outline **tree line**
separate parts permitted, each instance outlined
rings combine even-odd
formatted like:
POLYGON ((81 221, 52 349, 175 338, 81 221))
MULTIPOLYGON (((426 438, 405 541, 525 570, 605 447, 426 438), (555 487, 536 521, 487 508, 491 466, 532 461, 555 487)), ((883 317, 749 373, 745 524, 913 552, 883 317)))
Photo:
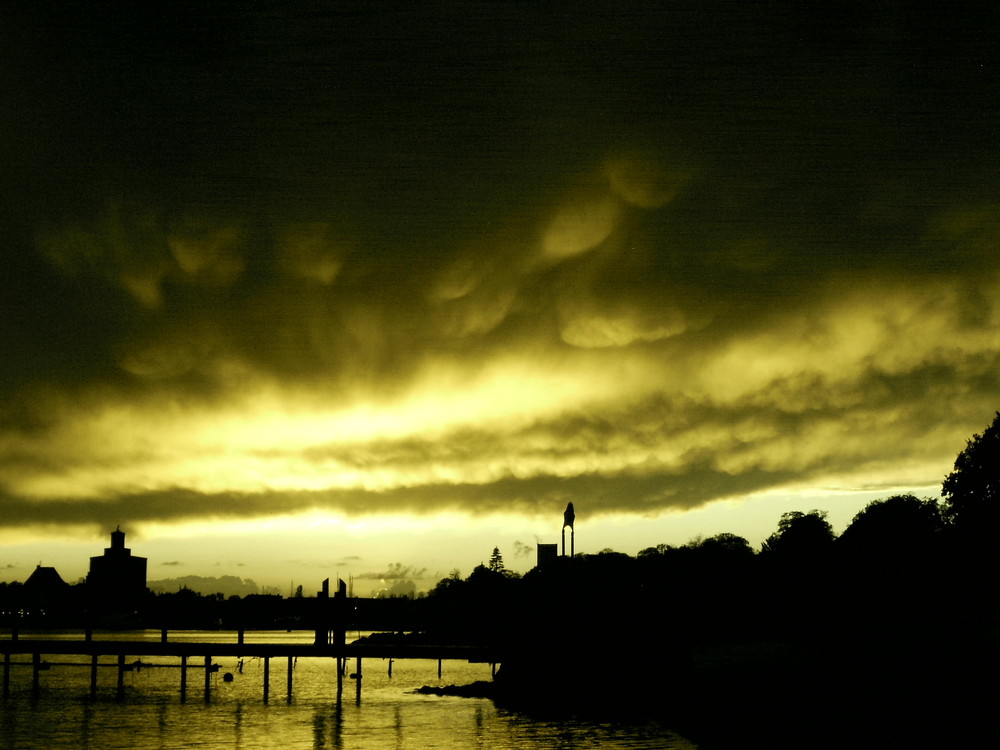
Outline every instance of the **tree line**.
POLYGON ((434 624, 453 637, 503 639, 527 620, 536 634, 547 623, 586 622, 588 633, 604 626, 609 633, 624 627, 655 640, 682 638, 688 642, 826 638, 869 640, 891 631, 895 643, 910 642, 934 633, 941 637, 980 634, 998 622, 995 598, 987 594, 995 580, 997 564, 995 537, 1000 527, 1000 411, 985 431, 970 438, 942 485, 941 500, 901 494, 873 501, 859 511, 841 534, 836 535, 823 510, 793 511, 782 514, 776 529, 757 551, 741 536, 726 532, 677 546, 663 544, 641 550, 634 557, 610 550, 556 560, 520 576, 506 570, 496 549, 488 565, 478 565, 466 579, 455 571, 429 591, 428 604, 434 624))

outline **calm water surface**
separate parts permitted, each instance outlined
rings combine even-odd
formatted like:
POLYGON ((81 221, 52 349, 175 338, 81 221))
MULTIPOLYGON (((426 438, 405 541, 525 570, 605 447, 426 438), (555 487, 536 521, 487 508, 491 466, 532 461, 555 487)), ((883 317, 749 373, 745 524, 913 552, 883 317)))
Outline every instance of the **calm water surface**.
MULTIPOLYGON (((157 663, 126 674, 125 700, 116 700, 117 669, 110 667, 100 669, 98 697, 89 698, 89 667, 56 666, 41 673, 39 697, 31 696, 31 668, 13 668, 11 675, 11 696, 0 704, 0 747, 13 749, 88 748, 99 750, 118 748, 262 748, 364 750, 439 748, 453 750, 477 748, 635 749, 672 748, 688 750, 696 746, 654 722, 639 724, 612 724, 585 720, 547 721, 496 708, 490 700, 418 695, 411 691, 422 685, 462 684, 491 678, 489 665, 444 661, 442 678, 438 680, 436 660, 395 660, 390 678, 386 661, 365 659, 361 704, 355 702, 355 683, 347 679, 339 706, 336 699, 336 668, 332 659, 300 659, 294 664, 293 700, 287 701, 286 659, 271 659, 269 702, 263 701, 263 660, 244 659, 241 673, 238 659, 214 659, 221 669, 212 677, 211 698, 205 702, 203 670, 189 668, 187 696, 181 700, 179 659, 145 659, 157 663), (232 683, 223 680, 226 672, 233 675, 232 683)), ((247 633, 247 642, 266 640, 308 640, 307 634, 247 633)), ((225 634, 203 633, 184 635, 203 640, 229 640, 225 634)), ((48 656, 47 662, 86 661, 79 657, 48 656)), ((141 634, 150 639, 159 639, 159 631, 141 634)), ((114 664, 114 657, 103 657, 101 663, 114 664)))

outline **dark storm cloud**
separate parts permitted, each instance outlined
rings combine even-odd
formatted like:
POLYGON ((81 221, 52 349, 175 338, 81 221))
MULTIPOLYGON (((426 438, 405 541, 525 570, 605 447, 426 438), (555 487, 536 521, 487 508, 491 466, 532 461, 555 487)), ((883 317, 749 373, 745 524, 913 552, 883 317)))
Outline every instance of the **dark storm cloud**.
POLYGON ((5 523, 90 524, 280 513, 322 507, 355 513, 413 509, 528 510, 570 497, 606 511, 653 512, 851 472, 869 473, 873 483, 928 477, 913 466, 936 464, 996 408, 1000 194, 996 181, 998 93, 995 11, 977 6, 938 12, 894 3, 794 12, 776 3, 386 3, 176 3, 155 6, 7 4, 0 17, 3 82, 0 280, 0 447, 5 523), (569 385, 602 378, 616 385, 507 422, 428 424, 400 435, 316 438, 290 448, 262 443, 246 451, 247 461, 299 460, 312 471, 397 478, 323 490, 213 489, 175 478, 185 428, 196 413, 212 417, 263 390, 280 402, 311 394, 338 408, 396 399, 441 371, 456 392, 510 363, 547 373, 554 402, 569 385))

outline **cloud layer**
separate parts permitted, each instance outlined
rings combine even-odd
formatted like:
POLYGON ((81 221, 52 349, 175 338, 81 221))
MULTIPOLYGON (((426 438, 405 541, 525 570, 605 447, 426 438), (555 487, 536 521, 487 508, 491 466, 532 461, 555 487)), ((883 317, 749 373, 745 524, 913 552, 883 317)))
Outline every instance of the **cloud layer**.
POLYGON ((675 4, 589 4, 571 11, 501 4, 370 9, 370 5, 180 5, 167 20, 139 9, 108 16, 87 8, 56 16, 40 6, 5 11, 3 64, 14 72, 5 121, 1 298, 0 511, 4 525, 89 525, 205 517, 234 518, 324 508, 336 513, 542 511, 571 499, 595 512, 653 514, 784 487, 921 487, 939 482, 967 436, 987 423, 996 407, 1000 338, 1000 199, 995 179, 996 51, 981 32, 990 19, 953 13, 944 18, 882 10, 824 19, 730 8, 719 14, 675 4))

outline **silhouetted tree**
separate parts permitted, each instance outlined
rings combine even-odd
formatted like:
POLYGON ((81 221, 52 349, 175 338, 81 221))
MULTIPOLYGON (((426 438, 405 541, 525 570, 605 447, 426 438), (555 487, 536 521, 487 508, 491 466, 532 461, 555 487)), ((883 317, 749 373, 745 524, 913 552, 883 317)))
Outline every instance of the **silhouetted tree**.
POLYGON ((455 595, 455 593, 462 589, 464 582, 458 569, 453 569, 446 578, 439 580, 435 586, 428 592, 428 596, 433 598, 440 597, 447 597, 455 595))
POLYGON ((967 441, 967 447, 957 456, 953 470, 943 482, 942 494, 945 499, 944 513, 961 531, 976 534, 987 532, 991 534, 995 533, 1000 514, 1000 412, 997 412, 991 425, 981 434, 976 434, 967 441))
POLYGON ((823 555, 830 550, 835 537, 831 526, 826 519, 827 511, 812 510, 807 513, 792 511, 783 513, 778 525, 778 530, 762 543, 762 552, 769 555, 779 555, 785 557, 814 557, 823 555))
POLYGON ((832 627, 829 619, 836 578, 832 566, 835 535, 824 511, 812 510, 807 513, 793 511, 782 514, 777 531, 765 540, 759 557, 763 575, 759 613, 765 628, 776 634, 792 638, 808 635, 813 638, 820 637, 832 627))
POLYGON ((641 559, 648 558, 655 558, 661 556, 674 549, 671 545, 661 543, 653 547, 644 548, 637 553, 637 558, 641 559))
POLYGON ((753 556, 754 552, 747 539, 731 533, 724 532, 700 541, 697 545, 698 549, 704 554, 706 553, 719 558, 748 558, 753 556))
POLYGON ((947 552, 950 569, 954 574, 947 581, 946 591, 951 598, 942 607, 950 613, 947 627, 954 628, 951 637, 966 643, 976 643, 978 638, 988 642, 995 632, 995 623, 1000 622, 1000 600, 994 594, 1000 562, 996 552, 996 537, 1000 521, 1000 412, 996 412, 992 423, 980 434, 975 434, 955 460, 954 469, 944 480, 942 494, 945 498, 944 513, 949 522, 947 552))
POLYGON ((857 514, 839 538, 837 544, 850 554, 868 557, 876 556, 886 559, 926 552, 936 543, 944 523, 937 501, 933 499, 919 499, 910 493, 873 501, 857 514))
POLYGON ((510 614, 517 609, 515 602, 519 580, 517 576, 502 570, 494 570, 481 564, 476 566, 467 578, 463 581, 458 570, 453 570, 450 576, 438 582, 428 594, 423 609, 427 612, 430 630, 438 637, 447 639, 454 643, 487 643, 505 637, 510 614))
POLYGON ((493 595, 504 587, 508 577, 502 569, 496 569, 480 564, 473 569, 466 581, 466 587, 473 595, 493 595))
POLYGON ((502 556, 498 548, 494 546, 488 565, 489 570, 493 572, 501 573, 505 572, 502 556))
POLYGON ((747 540, 727 531, 708 538, 695 538, 682 547, 667 553, 664 557, 662 580, 666 584, 662 594, 678 603, 683 610, 691 641, 714 642, 725 641, 747 635, 757 603, 757 587, 753 580, 756 569, 754 551, 747 540))
POLYGON ((899 645, 939 629, 940 619, 950 609, 940 598, 947 585, 944 579, 954 577, 941 562, 940 554, 944 523, 937 501, 906 494, 873 501, 860 511, 837 540, 839 570, 837 584, 838 614, 842 620, 842 630, 860 637, 867 632, 896 632, 895 643, 899 645))

